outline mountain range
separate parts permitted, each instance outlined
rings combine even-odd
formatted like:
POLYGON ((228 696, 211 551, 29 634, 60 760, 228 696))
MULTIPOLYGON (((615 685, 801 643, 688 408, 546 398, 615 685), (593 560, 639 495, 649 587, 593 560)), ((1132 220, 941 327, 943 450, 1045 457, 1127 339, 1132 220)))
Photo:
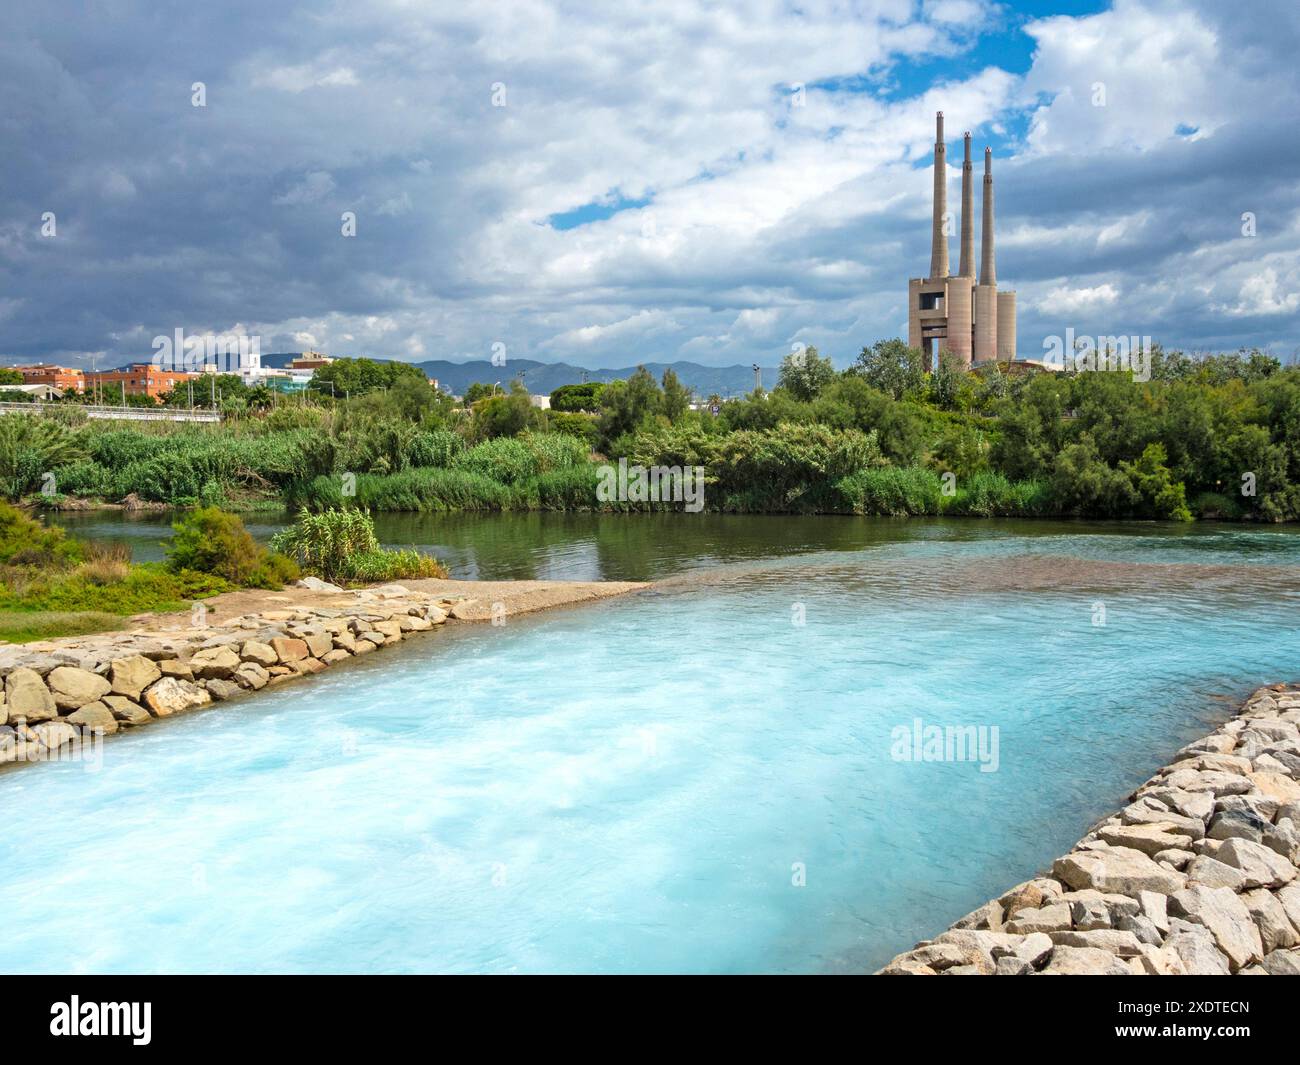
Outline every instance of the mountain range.
MULTIPOLYGON (((636 370, 637 366, 615 369, 590 369, 566 363, 548 363, 527 359, 511 359, 503 366, 495 366, 489 361, 452 362, 447 360, 431 360, 415 363, 426 375, 437 380, 442 389, 461 396, 470 384, 477 382, 489 384, 500 382, 504 388, 516 377, 522 377, 529 393, 546 394, 563 385, 590 381, 607 382, 627 378, 636 370)), ((736 365, 721 367, 704 366, 686 360, 667 363, 645 363, 643 367, 659 380, 665 370, 672 369, 684 385, 706 398, 715 393, 723 397, 744 395, 753 390, 755 382, 752 366, 736 365)), ((270 367, 284 367, 300 353, 270 353, 262 356, 262 365, 270 367)), ((761 367, 762 386, 770 389, 777 383, 776 367, 761 367)), ((380 363, 394 360, 374 359, 380 363)))

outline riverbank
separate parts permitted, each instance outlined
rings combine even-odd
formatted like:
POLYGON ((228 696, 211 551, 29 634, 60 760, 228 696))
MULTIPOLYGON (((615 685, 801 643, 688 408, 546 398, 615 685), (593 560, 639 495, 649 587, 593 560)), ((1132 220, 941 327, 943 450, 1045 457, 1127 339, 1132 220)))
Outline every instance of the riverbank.
POLYGON ((449 622, 504 624, 508 617, 627 594, 647 586, 639 582, 505 581, 476 582, 425 579, 349 591, 322 583, 275 592, 243 590, 217 595, 188 613, 140 615, 131 619, 132 629, 0 648, 0 766, 79 758, 97 749, 103 737, 179 713, 238 698, 322 671, 331 666, 432 631, 449 622))
POLYGON ((1180 750, 1174 760, 1134 792, 1128 805, 1096 826, 1046 874, 1020 884, 954 923, 947 931, 895 957, 880 973, 888 975, 1300 975, 1300 685, 1276 685, 1253 692, 1230 722, 1180 750))

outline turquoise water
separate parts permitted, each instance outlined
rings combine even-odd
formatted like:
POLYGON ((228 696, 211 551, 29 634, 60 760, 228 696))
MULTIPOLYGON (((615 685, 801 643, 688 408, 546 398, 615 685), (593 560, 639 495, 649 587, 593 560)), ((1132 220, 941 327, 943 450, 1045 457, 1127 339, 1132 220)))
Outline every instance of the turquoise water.
POLYGON ((1187 740, 1201 733, 1257 683, 1296 678, 1300 537, 1278 530, 1131 527, 797 521, 688 528, 682 523, 623 527, 638 549, 613 551, 592 528, 552 540, 534 559, 623 559, 673 575, 642 595, 490 626, 458 627, 331 671, 307 683, 109 739, 98 772, 71 763, 0 772, 0 801, 12 830, 0 836, 0 894, 21 904, 0 942, 0 971, 180 972, 842 972, 872 968, 1049 862, 1187 740), (892 729, 923 723, 998 727, 997 771, 969 762, 903 762, 891 757, 892 729))

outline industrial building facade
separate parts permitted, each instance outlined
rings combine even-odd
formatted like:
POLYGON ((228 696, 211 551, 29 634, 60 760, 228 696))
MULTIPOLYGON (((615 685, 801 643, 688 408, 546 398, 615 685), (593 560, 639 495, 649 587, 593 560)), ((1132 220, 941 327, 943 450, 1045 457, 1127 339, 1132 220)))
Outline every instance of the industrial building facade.
POLYGON ((950 218, 947 208, 947 173, 943 112, 936 115, 931 263, 929 276, 909 280, 908 344, 925 352, 927 369, 937 367, 939 353, 948 351, 962 369, 993 362, 1011 363, 1016 353, 1016 292, 997 290, 994 241, 994 202, 991 149, 985 148, 981 258, 978 280, 975 273, 973 227, 973 175, 970 132, 964 133, 964 157, 962 173, 961 244, 958 274, 950 274, 948 233, 950 218))

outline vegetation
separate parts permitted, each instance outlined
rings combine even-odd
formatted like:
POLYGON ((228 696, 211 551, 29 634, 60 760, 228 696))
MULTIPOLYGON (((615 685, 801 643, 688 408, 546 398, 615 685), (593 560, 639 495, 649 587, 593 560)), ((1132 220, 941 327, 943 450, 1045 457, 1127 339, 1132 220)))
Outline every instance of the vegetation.
POLYGON ((293 558, 306 570, 327 580, 366 583, 425 577, 447 577, 447 571, 437 561, 413 549, 399 550, 382 549, 377 538, 373 520, 367 511, 350 508, 339 508, 301 516, 295 525, 276 535, 272 541, 272 548, 293 558))
POLYGON ((310 395, 264 409, 233 389, 225 398, 228 417, 220 426, 84 421, 69 404, 56 417, 0 416, 0 494, 56 507, 67 497, 115 501, 131 496, 160 505, 238 509, 288 504, 311 512, 353 507, 376 510, 655 509, 660 503, 599 499, 600 463, 704 467, 706 507, 725 510, 895 514, 1047 515, 1185 520, 1193 517, 1280 522, 1300 518, 1300 371, 1255 350, 1194 359, 1177 352, 1151 351, 1149 381, 1115 371, 1010 375, 995 367, 964 374, 945 360, 930 373, 919 352, 894 339, 873 344, 844 372, 810 346, 785 358, 776 389, 718 403, 718 413, 696 401, 670 371, 658 380, 642 368, 623 381, 567 385, 553 392, 551 411, 537 409, 520 381, 470 388, 463 407, 430 387, 417 369, 343 359, 320 371, 310 395))
POLYGON ((172 526, 174 535, 167 548, 168 568, 175 573, 193 571, 217 576, 236 586, 277 589, 301 575, 297 565, 286 556, 268 551, 253 539, 238 516, 213 507, 205 507, 188 512, 172 526))

